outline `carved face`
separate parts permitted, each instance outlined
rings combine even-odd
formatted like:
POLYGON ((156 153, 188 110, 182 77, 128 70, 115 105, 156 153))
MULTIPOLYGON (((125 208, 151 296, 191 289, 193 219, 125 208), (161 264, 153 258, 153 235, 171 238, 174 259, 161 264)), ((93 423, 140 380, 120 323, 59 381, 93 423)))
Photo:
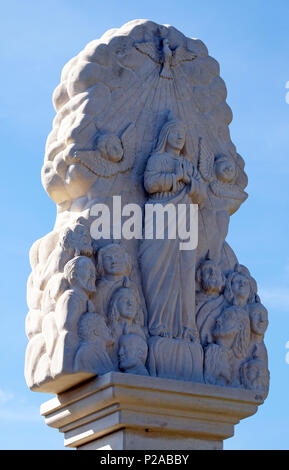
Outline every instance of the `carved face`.
POLYGON ((119 366, 121 370, 126 370, 134 367, 138 365, 139 360, 138 355, 138 345, 136 341, 132 339, 131 335, 125 335, 121 337, 119 344, 119 349, 118 353, 119 361, 119 366))
POLYGON ((242 380, 246 388, 258 390, 265 392, 268 387, 268 383, 269 377, 268 372, 263 362, 257 359, 254 359, 244 364, 242 370, 243 379, 242 380))
POLYGON ((250 292, 250 284, 248 279, 244 276, 240 274, 236 274, 233 278, 231 286, 233 294, 236 298, 244 299, 242 301, 246 302, 249 296, 250 292))
POLYGON ((108 345, 113 343, 113 339, 103 317, 101 315, 94 313, 86 313, 81 316, 79 327, 79 332, 81 339, 90 342, 95 342, 96 338, 100 338, 103 341, 108 345))
POLYGON ((170 146, 175 149, 180 150, 184 147, 185 142, 186 134, 185 128, 180 124, 175 124, 177 125, 172 126, 169 132, 167 141, 170 146))
POLYGON ((120 316, 128 320, 132 320, 136 315, 137 311, 137 302, 134 293, 129 289, 123 289, 121 292, 117 301, 117 305, 120 316))
POLYGON ((258 378, 259 374, 259 369, 257 365, 253 363, 251 365, 250 362, 246 370, 246 377, 248 381, 248 382, 252 383, 258 378))
POLYGON ((212 263, 208 262, 203 265, 201 269, 202 275, 202 286, 205 292, 209 293, 219 293, 221 290, 223 283, 222 274, 220 269, 215 265, 212 263))
POLYGON ((73 234, 74 244, 76 248, 77 246, 82 253, 92 254, 92 250, 91 239, 90 235, 86 227, 82 225, 77 225, 74 230, 73 234))
POLYGON ((106 149, 106 153, 108 160, 115 162, 116 162, 120 161, 123 155, 123 148, 120 139, 116 136, 108 136, 106 140, 106 146, 105 144, 106 149))
POLYGON ((266 309, 260 304, 255 304, 252 308, 250 312, 251 326, 253 332, 259 335, 264 335, 268 325, 268 314, 266 309))
POLYGON ((95 335, 96 335, 100 336, 102 340, 107 344, 105 345, 109 345, 114 343, 114 341, 111 335, 110 331, 105 322, 104 318, 101 318, 99 322, 98 327, 96 327, 94 331, 95 335))
POLYGON ((124 273, 126 269, 126 260, 123 252, 120 248, 114 247, 116 248, 111 248, 104 253, 103 256, 103 267, 106 274, 118 276, 117 275, 125 274, 124 273))
POLYGON ((78 283, 88 292, 94 292, 95 290, 95 285, 96 279, 95 272, 95 268, 91 261, 87 258, 87 262, 86 260, 80 260, 77 264, 75 268, 76 270, 75 272, 78 283))
POLYGON ((225 183, 229 183, 233 181, 236 175, 236 169, 234 164, 232 160, 228 158, 229 159, 225 159, 217 160, 215 164, 215 170, 218 181, 219 180, 225 183))

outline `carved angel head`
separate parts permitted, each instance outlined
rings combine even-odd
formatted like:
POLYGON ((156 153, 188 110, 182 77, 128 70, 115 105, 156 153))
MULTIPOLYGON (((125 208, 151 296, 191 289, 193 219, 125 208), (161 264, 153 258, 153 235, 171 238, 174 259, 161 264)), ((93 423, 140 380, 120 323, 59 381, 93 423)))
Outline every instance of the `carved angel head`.
POLYGON ((236 175, 236 166, 232 157, 228 155, 223 154, 219 154, 215 156, 214 165, 214 167, 216 178, 220 181, 224 183, 231 183, 235 181, 236 175))
POLYGON ((121 141, 118 136, 105 134, 105 135, 100 136, 97 142, 97 147, 101 154, 102 158, 103 158, 110 161, 115 163, 119 162, 122 158, 124 153, 123 148, 121 141))
POLYGON ((226 191, 224 195, 225 185, 230 185, 232 191, 233 187, 235 190, 231 195, 230 192, 227 196, 233 197, 234 199, 239 198, 244 199, 246 193, 243 191, 247 184, 247 177, 244 171, 244 162, 241 156, 235 152, 225 154, 221 153, 215 154, 213 152, 204 138, 200 137, 199 140, 199 153, 198 168, 203 179, 207 182, 211 182, 212 187, 211 188, 216 195, 226 197, 226 191))

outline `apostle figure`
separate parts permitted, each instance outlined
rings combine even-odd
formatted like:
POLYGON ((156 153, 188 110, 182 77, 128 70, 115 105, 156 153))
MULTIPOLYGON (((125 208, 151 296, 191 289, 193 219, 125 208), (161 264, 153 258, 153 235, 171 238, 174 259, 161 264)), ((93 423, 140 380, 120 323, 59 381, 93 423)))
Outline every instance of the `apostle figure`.
POLYGON ((68 282, 69 287, 59 298, 56 306, 55 319, 59 335, 52 360, 51 368, 53 374, 57 374, 58 370, 63 370, 71 372, 73 367, 73 359, 76 351, 79 345, 78 326, 78 322, 82 314, 95 311, 91 299, 95 291, 95 267, 91 259, 84 256, 77 256, 66 264, 64 270, 64 275, 68 282))
POLYGON ((87 225, 77 222, 71 227, 66 227, 59 235, 58 243, 50 255, 41 273, 41 288, 44 289, 48 282, 48 281, 54 274, 63 272, 65 264, 74 257, 79 255, 88 256, 92 256, 93 252, 90 233, 87 225))
POLYGON ((254 358, 244 363, 241 368, 240 372, 241 378, 241 382, 244 388, 250 389, 261 393, 266 396, 268 392, 269 376, 269 372, 266 366, 262 360, 254 358))
POLYGON ((130 284, 129 276, 131 272, 132 266, 131 258, 122 246, 116 243, 111 243, 99 249, 97 256, 97 264, 96 268, 99 279, 96 282, 96 292, 95 303, 97 311, 101 314, 107 315, 108 305, 111 297, 115 290, 122 286, 130 284))
POLYGON ((144 322, 143 312, 142 311, 140 305, 139 297, 136 289, 127 287, 119 287, 112 295, 109 303, 107 316, 108 318, 108 324, 111 330, 114 340, 114 346, 111 353, 114 364, 117 365, 118 357, 117 358, 118 350, 118 342, 121 335, 125 333, 133 333, 137 334, 145 339, 144 322))
POLYGON ((114 341, 106 324, 105 319, 102 315, 94 312, 88 312, 81 315, 78 325, 78 332, 81 342, 74 359, 74 368, 75 372, 83 371, 90 372, 100 375, 110 371, 113 369, 113 365, 106 348, 114 342, 114 341))
POLYGON ((216 318, 220 313, 224 305, 224 297, 222 293, 225 285, 225 278, 220 268, 213 260, 205 259, 200 265, 196 273, 196 280, 200 289, 197 293, 196 298, 196 318, 201 344, 204 346, 212 341, 211 335, 211 331, 214 326, 216 318))
POLYGON ((204 374, 206 383, 221 385, 239 385, 239 377, 235 371, 239 371, 240 362, 246 358, 250 342, 250 322, 248 313, 242 308, 238 306, 233 306, 223 310, 216 320, 212 335, 214 342, 208 345, 205 350, 205 370, 204 374))
POLYGON ((145 366, 147 355, 148 348, 146 342, 143 337, 135 334, 123 334, 119 339, 119 349, 118 353, 119 361, 119 367, 121 371, 132 374, 145 375, 149 375, 147 370, 145 366))
POLYGON ((258 300, 257 291, 257 285, 255 280, 251 276, 248 269, 245 266, 237 264, 232 272, 228 273, 226 280, 226 284, 224 292, 224 296, 226 300, 229 304, 235 305, 243 307, 248 303, 249 304, 253 303, 258 300))

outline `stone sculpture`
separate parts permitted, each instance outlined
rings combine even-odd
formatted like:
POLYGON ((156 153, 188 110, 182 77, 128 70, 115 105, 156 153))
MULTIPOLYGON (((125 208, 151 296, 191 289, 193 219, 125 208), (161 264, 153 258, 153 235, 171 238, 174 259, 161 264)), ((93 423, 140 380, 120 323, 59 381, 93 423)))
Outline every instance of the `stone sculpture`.
POLYGON ((80 340, 81 340, 74 358, 74 370, 78 371, 81 370, 88 371, 97 374, 103 374, 113 369, 113 365, 107 350, 108 346, 113 344, 114 340, 110 333, 103 316, 94 312, 88 312, 81 315, 78 324, 78 333, 80 340))
POLYGON ((268 362, 264 336, 268 323, 267 312, 257 293, 257 286, 248 269, 241 265, 226 239, 230 218, 247 198, 244 162, 231 140, 228 126, 233 116, 226 102, 226 87, 219 75, 219 67, 200 40, 188 38, 171 26, 162 26, 150 21, 138 20, 108 32, 99 40, 92 41, 64 67, 60 83, 52 96, 56 114, 52 130, 47 139, 42 178, 44 187, 57 206, 56 222, 52 232, 33 244, 30 254, 32 272, 28 280, 26 332, 29 340, 26 354, 25 377, 30 388, 41 391, 60 392, 90 377, 112 371, 254 390, 265 397, 268 392, 269 379, 268 362), (125 237, 114 220, 128 216, 136 205, 144 215, 149 205, 160 208, 164 212, 164 238, 147 237, 144 222, 138 231, 142 236, 125 237), (194 204, 198 209, 198 245, 188 249, 181 250, 182 234, 172 235, 170 214, 178 213, 179 206, 189 213, 194 204), (126 212, 111 215, 108 237, 96 238, 90 228, 96 216, 95 204, 114 208, 114 196, 120 196, 126 212))
POLYGON ((130 256, 125 251, 119 244, 113 243, 115 244, 109 244, 99 249, 97 253, 97 263, 96 267, 98 278, 96 285, 96 302, 98 306, 98 311, 104 315, 108 312, 109 302, 115 290, 123 286, 127 286, 130 282, 129 277, 132 268, 130 256))
POLYGON ((113 362, 117 365, 119 348, 119 339, 124 334, 132 334, 134 333, 146 339, 143 314, 139 301, 138 295, 135 289, 126 287, 119 287, 111 296, 107 312, 108 323, 114 339, 115 345, 114 351, 112 353, 113 362))
POLYGON ((225 284, 225 280, 224 275, 220 267, 213 261, 209 259, 205 259, 201 263, 196 272, 196 280, 199 287, 196 297, 196 320, 201 342, 204 346, 212 341, 211 334, 215 319, 221 311, 224 304, 224 297, 223 292, 225 284))
POLYGON ((128 373, 142 375, 148 375, 148 372, 145 366, 147 355, 148 348, 145 339, 138 335, 131 333, 123 335, 119 337, 119 348, 118 352, 119 360, 119 367, 121 371, 128 373))
POLYGON ((164 38, 162 41, 162 49, 160 52, 155 43, 151 42, 147 42, 136 44, 135 46, 138 51, 145 54, 153 60, 156 64, 160 64, 162 66, 161 68, 160 77, 163 78, 173 80, 173 76, 170 69, 177 66, 183 62, 190 61, 194 60, 197 56, 197 55, 185 49, 180 46, 173 50, 171 48, 168 39, 164 38))
MULTIPOLYGON (((193 339, 196 334, 194 303, 195 256, 195 250, 180 251, 178 237, 161 240, 142 240, 140 254, 140 264, 142 273, 144 292, 148 309, 148 325, 150 334, 154 336, 162 336, 187 339, 186 337, 193 339), (163 263, 155 263, 156 254, 163 263), (187 290, 187 283, 193 287, 187 290)), ((176 207, 180 204, 186 205, 203 202, 205 195, 205 188, 196 169, 181 153, 186 143, 186 127, 179 121, 167 121, 161 130, 156 148, 148 160, 144 175, 144 186, 151 198, 147 201, 165 205, 172 204, 176 207)))
POLYGON ((225 380, 225 384, 238 384, 238 378, 234 377, 239 368, 235 365, 239 359, 243 359, 246 355, 250 340, 250 325, 248 313, 244 310, 236 306, 232 306, 224 309, 216 321, 212 334, 214 342, 209 344, 205 350, 205 381, 208 383, 217 383, 224 384, 221 382, 225 380))

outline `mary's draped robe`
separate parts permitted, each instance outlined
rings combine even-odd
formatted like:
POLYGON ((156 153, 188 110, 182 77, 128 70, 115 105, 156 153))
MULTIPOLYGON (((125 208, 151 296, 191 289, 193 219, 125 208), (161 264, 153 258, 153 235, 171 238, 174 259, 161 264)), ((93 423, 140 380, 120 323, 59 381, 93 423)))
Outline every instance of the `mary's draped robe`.
MULTIPOLYGON (((148 309, 148 327, 151 335, 160 336, 168 336, 172 338, 182 338, 186 330, 196 330, 195 317, 195 276, 196 250, 180 250, 180 244, 181 240, 178 235, 173 239, 168 239, 168 218, 164 217, 164 239, 143 239, 140 248, 140 263, 142 274, 143 287, 148 309)), ((191 203, 197 204, 205 198, 205 190, 197 171, 187 159, 181 155, 177 156, 167 152, 153 153, 148 160, 144 176, 145 189, 150 194, 147 204, 174 205, 177 213, 178 204, 184 204, 188 210, 191 203), (178 181, 177 175, 180 165, 191 173, 190 183, 186 184, 182 181, 178 181)), ((187 216, 187 226, 189 221, 187 216)))

